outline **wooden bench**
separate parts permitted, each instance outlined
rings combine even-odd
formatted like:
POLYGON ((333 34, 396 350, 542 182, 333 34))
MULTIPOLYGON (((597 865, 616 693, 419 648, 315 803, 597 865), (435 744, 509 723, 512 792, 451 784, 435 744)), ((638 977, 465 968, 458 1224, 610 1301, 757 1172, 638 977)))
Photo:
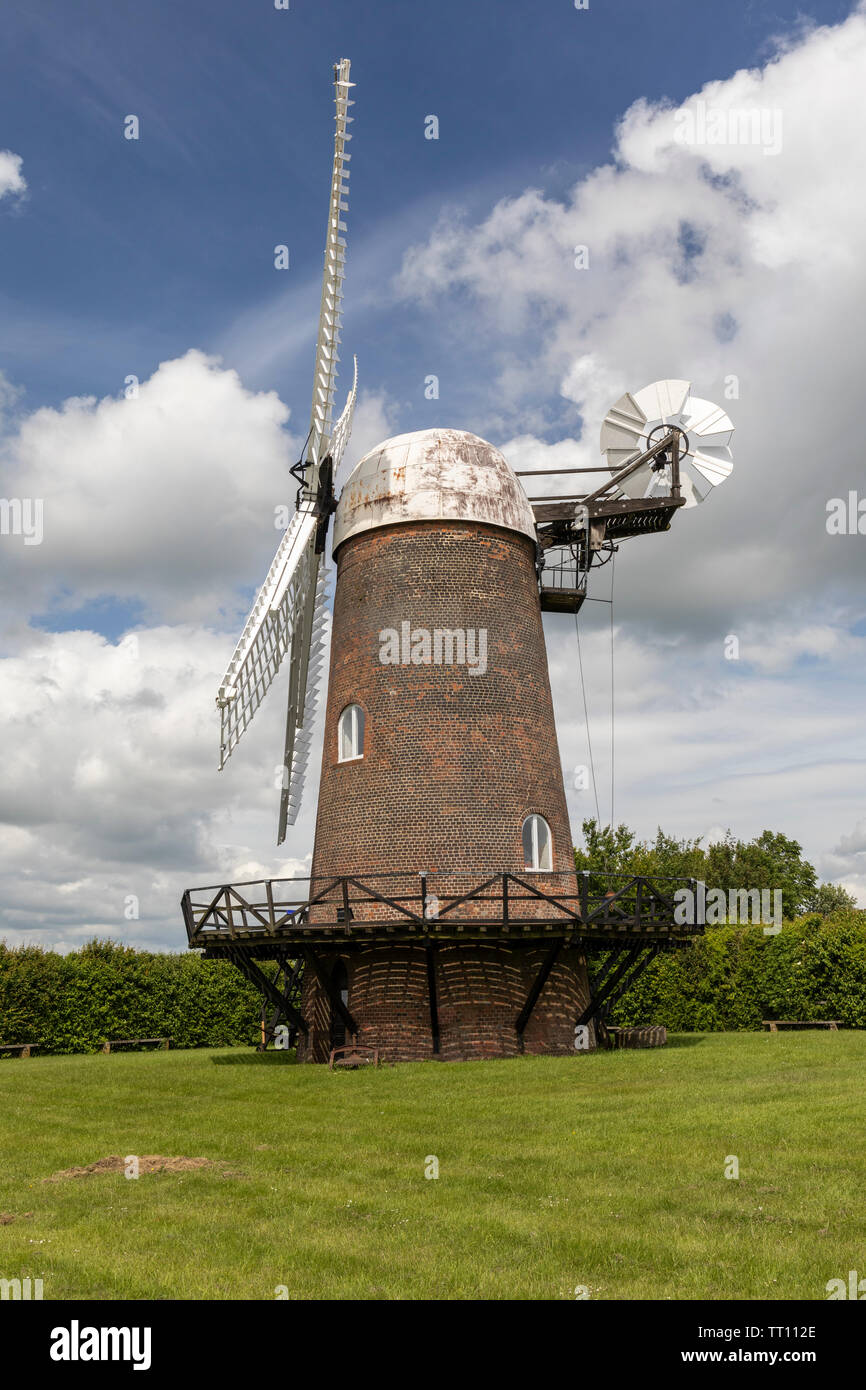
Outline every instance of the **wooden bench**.
POLYGON ((16 1052, 22 1057, 31 1057, 33 1049, 39 1046, 35 1043, 23 1043, 21 1044, 0 1044, 0 1052, 16 1052))
POLYGON ((380 1063, 380 1054, 378 1048, 370 1046, 360 1045, 354 1039, 351 1043, 331 1050, 328 1068, 332 1070, 336 1067, 354 1069, 360 1066, 371 1065, 378 1067, 380 1063))
POLYGON ((826 1028, 837 1032, 840 1026, 840 1021, 832 1020, 799 1021, 785 1020, 763 1020, 763 1026, 771 1032, 776 1032, 780 1029, 790 1028, 795 1029, 805 1029, 826 1028))
POLYGON ((164 1050, 169 1050, 171 1038, 156 1038, 140 1039, 107 1040, 103 1043, 102 1052, 106 1055, 114 1049, 129 1046, 139 1046, 152 1045, 164 1050))

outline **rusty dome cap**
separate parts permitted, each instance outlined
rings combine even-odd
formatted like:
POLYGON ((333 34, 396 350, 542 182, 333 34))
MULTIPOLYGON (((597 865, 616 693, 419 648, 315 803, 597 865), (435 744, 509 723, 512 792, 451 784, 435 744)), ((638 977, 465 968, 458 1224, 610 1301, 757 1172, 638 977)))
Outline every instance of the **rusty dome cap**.
POLYGON ((485 523, 522 533, 534 540, 536 535, 535 519, 524 490, 504 456, 495 447, 470 432, 444 428, 433 428, 397 436, 382 442, 360 460, 343 487, 335 517, 333 548, 337 547, 353 535, 380 527, 414 521, 447 519, 485 523))

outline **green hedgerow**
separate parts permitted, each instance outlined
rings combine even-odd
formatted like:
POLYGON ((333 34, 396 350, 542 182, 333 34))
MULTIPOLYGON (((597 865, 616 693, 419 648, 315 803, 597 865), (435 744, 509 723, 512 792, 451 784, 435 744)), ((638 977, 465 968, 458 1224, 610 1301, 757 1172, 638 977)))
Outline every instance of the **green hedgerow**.
POLYGON ((157 954, 96 940, 78 951, 64 956, 32 946, 9 949, 0 942, 0 1041, 38 1043, 40 1052, 75 1053, 95 1051, 108 1038, 171 1037, 174 1046, 182 1048, 253 1044, 257 1037, 262 997, 230 962, 205 960, 196 954, 157 954))

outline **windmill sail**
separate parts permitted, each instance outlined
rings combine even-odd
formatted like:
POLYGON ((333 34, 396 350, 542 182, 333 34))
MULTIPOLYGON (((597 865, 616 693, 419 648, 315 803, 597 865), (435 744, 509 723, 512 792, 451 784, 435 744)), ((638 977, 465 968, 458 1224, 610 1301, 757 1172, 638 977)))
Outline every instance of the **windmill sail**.
MULTIPOLYGON (((329 571, 324 556, 314 554, 310 559, 311 571, 308 584, 313 586, 313 571, 315 575, 314 595, 309 615, 310 627, 299 640, 299 668, 297 686, 290 682, 284 753, 278 839, 278 845, 283 843, 288 825, 295 823, 301 802, 310 749, 314 721, 318 709, 322 672, 325 657, 329 571)), ((331 445, 332 472, 335 477, 350 435, 357 391, 357 359, 355 359, 353 385, 343 411, 334 429, 331 445)), ((305 608, 304 621, 309 616, 305 608)))
POLYGON ((276 676, 285 655, 290 654, 290 674, 279 835, 279 844, 284 840, 286 825, 296 819, 309 749, 311 717, 315 710, 325 634, 327 586, 322 550, 322 513, 316 505, 324 462, 330 458, 330 476, 334 474, 350 433, 357 386, 357 362, 352 389, 332 437, 332 415, 340 336, 346 226, 342 216, 348 207, 348 160, 345 145, 349 141, 350 63, 346 58, 335 68, 336 131, 315 364, 310 428, 301 465, 304 477, 296 509, 245 625, 216 699, 221 718, 221 769, 245 731, 276 676))
POLYGON ((305 504, 293 516, 256 598, 218 692, 217 703, 221 718, 220 763, 221 770, 259 707, 278 671, 289 644, 304 598, 304 559, 316 526, 316 518, 311 506, 305 504))

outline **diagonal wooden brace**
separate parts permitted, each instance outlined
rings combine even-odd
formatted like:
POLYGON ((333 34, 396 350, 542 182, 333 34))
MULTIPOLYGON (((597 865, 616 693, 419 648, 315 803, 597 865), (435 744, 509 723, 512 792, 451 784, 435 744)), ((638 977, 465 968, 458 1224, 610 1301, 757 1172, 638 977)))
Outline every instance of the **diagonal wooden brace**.
POLYGON ((290 1000, 287 993, 282 993, 276 986, 262 971, 255 962, 242 951, 238 951, 228 948, 225 953, 232 962, 256 988, 306 1035, 309 1030, 306 1021, 290 1000))
POLYGON ((598 993, 591 998, 587 1007, 579 1017, 576 1026, 580 1027, 590 1022, 600 1011, 617 986, 634 964, 643 947, 639 945, 633 947, 625 953, 625 959, 619 963, 610 978, 598 993))
POLYGON ((332 1007, 339 1016, 351 1035, 357 1035, 359 1029, 355 1020, 342 1000, 339 992, 334 987, 331 978, 323 968, 315 954, 309 947, 301 947, 304 959, 311 966, 318 980, 332 1007))
POLYGON ((521 1038, 527 1025, 535 1006, 552 969, 563 943, 564 939, 560 938, 552 944, 543 961, 527 997, 515 1023, 516 1032, 521 1038))

